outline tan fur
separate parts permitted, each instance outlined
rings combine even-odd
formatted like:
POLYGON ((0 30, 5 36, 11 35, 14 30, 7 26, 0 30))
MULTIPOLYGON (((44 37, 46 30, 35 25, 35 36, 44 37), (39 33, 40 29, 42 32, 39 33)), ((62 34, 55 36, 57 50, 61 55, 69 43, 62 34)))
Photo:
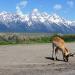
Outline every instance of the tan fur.
MULTIPOLYGON (((57 54, 60 49, 61 53, 62 51, 63 59, 65 55, 66 57, 69 53, 69 50, 66 48, 64 40, 59 37, 54 37, 52 41, 53 49, 52 58, 53 56, 53 54, 55 50, 55 56, 57 54), (54 48, 55 48, 56 49, 54 49, 54 48)), ((57 56, 56 57, 57 59, 57 56)))

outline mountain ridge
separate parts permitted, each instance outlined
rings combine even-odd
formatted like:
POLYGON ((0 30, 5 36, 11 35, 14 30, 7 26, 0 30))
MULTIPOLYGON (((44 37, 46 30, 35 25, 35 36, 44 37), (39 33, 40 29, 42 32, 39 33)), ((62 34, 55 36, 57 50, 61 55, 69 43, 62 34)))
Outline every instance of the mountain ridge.
POLYGON ((40 12, 36 9, 35 9, 29 14, 20 15, 17 13, 12 13, 4 12, 0 12, 0 32, 44 32, 57 33, 61 33, 66 34, 71 33, 69 34, 73 33, 74 35, 75 31, 75 21, 73 21, 67 20, 61 17, 56 14, 49 15, 48 13, 44 12, 40 12))

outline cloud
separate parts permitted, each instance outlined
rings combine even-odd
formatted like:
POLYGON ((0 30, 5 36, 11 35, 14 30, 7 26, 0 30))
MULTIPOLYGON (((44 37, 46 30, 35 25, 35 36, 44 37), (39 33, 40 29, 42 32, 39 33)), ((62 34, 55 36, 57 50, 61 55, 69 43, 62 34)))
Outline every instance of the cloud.
POLYGON ((16 6, 16 11, 18 15, 23 15, 23 14, 19 6, 16 6))
POLYGON ((18 5, 23 8, 24 7, 27 5, 27 1, 25 0, 23 1, 21 1, 18 5))
POLYGON ((34 11, 32 12, 38 12, 38 9, 36 8, 32 10, 34 11))
POLYGON ((55 10, 59 10, 62 9, 62 5, 60 4, 55 4, 54 7, 55 10))
POLYGON ((23 12, 20 10, 23 8, 27 5, 28 1, 27 3, 27 0, 24 0, 22 1, 16 5, 16 10, 17 14, 23 16, 23 12))
POLYGON ((70 1, 67 1, 67 4, 72 8, 74 6, 74 2, 72 0, 68 0, 70 1))

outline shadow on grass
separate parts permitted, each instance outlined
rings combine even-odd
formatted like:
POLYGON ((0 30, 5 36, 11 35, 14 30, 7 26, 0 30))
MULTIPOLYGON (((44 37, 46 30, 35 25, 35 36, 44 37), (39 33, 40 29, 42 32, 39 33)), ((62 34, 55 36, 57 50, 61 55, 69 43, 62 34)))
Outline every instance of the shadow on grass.
MULTIPOLYGON (((46 59, 53 60, 54 62, 54 58, 50 57, 45 57, 46 59)), ((58 59, 55 61, 64 61, 59 59, 58 59)))

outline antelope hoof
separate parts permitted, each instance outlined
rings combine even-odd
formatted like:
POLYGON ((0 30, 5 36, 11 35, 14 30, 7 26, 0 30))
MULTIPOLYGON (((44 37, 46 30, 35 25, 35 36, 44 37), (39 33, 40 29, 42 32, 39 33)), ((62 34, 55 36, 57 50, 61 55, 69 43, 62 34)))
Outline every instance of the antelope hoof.
POLYGON ((57 58, 56 56, 56 60, 59 60, 57 58))

